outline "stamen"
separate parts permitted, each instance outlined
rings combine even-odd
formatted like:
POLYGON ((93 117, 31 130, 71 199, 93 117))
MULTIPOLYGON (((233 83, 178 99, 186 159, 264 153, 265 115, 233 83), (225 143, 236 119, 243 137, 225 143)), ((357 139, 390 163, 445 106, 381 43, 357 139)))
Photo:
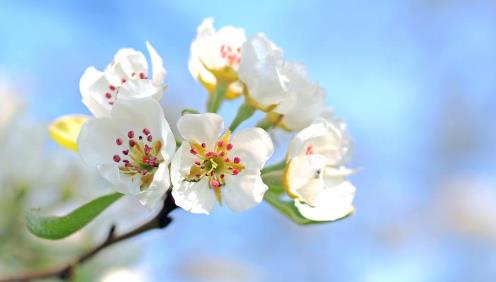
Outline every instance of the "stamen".
POLYGON ((233 147, 233 145, 231 144, 227 144, 226 148, 227 150, 231 150, 233 147))
POLYGON ((121 144, 122 146, 123 142, 121 138, 117 138, 116 140, 116 144, 120 146, 121 144))
POLYGON ((308 155, 314 154, 313 153, 313 145, 308 145, 306 149, 306 150, 305 154, 308 155))
POLYGON ((129 131, 127 135, 128 135, 129 138, 134 138, 134 131, 130 130, 132 131, 129 131))
POLYGON ((196 150, 192 148, 190 151, 191 154, 196 155, 197 153, 197 151, 196 150))
POLYGON ((152 149, 152 148, 147 145, 145 145, 144 150, 145 154, 148 154, 146 155, 150 154, 150 153, 152 149))
POLYGON ((235 157, 233 161, 234 161, 235 164, 239 164, 240 162, 240 158, 239 157, 235 157))
POLYGON ((152 135, 148 135, 150 136, 147 136, 147 140, 148 142, 152 142, 153 139, 152 135))
POLYGON ((109 85, 109 89, 112 91, 115 91, 116 89, 117 88, 113 85, 109 85))
POLYGON ((105 96, 107 99, 111 99, 112 97, 113 96, 109 93, 107 92, 106 91, 105 96))
POLYGON ((239 174, 239 170, 237 169, 233 169, 232 172, 233 175, 235 175, 239 174))
POLYGON ((142 132, 146 135, 148 136, 150 134, 150 130, 148 128, 144 128, 142 132))
POLYGON ((129 154, 129 150, 127 149, 121 152, 125 155, 128 155, 129 154))
POLYGON ((203 148, 206 148, 206 143, 201 143, 201 147, 203 148))
POLYGON ((120 162, 121 159, 119 155, 114 155, 113 158, 114 162, 116 162, 116 163, 120 162))
POLYGON ((134 147, 136 145, 136 141, 134 139, 130 139, 132 140, 129 140, 129 145, 130 147, 134 147))

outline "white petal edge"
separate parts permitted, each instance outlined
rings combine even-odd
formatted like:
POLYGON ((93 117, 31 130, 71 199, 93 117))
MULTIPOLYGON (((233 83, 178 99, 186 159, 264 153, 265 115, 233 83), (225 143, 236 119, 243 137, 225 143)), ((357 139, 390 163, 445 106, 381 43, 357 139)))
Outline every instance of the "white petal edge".
POLYGON ((258 170, 262 169, 266 162, 273 155, 274 149, 272 140, 269 134, 264 130, 260 128, 247 128, 249 129, 244 129, 234 134, 231 139, 231 143, 234 145, 230 155, 239 157, 247 169, 251 169, 258 170))
POLYGON ((149 41, 146 41, 146 46, 149 53, 152 66, 152 81, 157 85, 162 85, 167 73, 167 72, 164 66, 163 61, 161 57, 156 51, 149 41))
POLYGON ((103 72, 99 71, 93 67, 88 67, 85 71, 81 77, 79 84, 80 91, 82 98, 82 102, 95 117, 101 117, 108 116, 111 108, 110 105, 103 104, 102 98, 99 99, 95 96, 99 95, 103 96, 109 83, 103 72), (101 87, 101 93, 93 88, 101 87), (103 86, 98 86, 97 84, 101 84, 103 79, 105 81, 103 86))
POLYGON ((174 198, 176 204, 187 211, 197 214, 204 214, 208 215, 213 209, 215 205, 216 201, 215 193, 209 188, 208 178, 204 177, 198 182, 190 182, 184 181, 180 182, 178 186, 173 186, 172 191, 172 195, 174 198))
POLYGON ((162 200, 165 193, 169 190, 170 186, 170 179, 169 174, 168 163, 163 162, 159 166, 155 174, 152 182, 148 188, 144 191, 138 194, 139 202, 148 209, 151 210, 162 200))
POLYGON ((186 114, 180 117, 177 123, 177 127, 179 132, 183 139, 197 143, 206 143, 210 147, 213 145, 222 132, 224 127, 224 123, 223 119, 220 115, 212 113, 204 113, 202 114, 186 114))
POLYGON ((251 171, 244 171, 238 175, 226 175, 226 184, 223 188, 223 198, 230 209, 236 212, 241 212, 253 207, 260 203, 263 199, 264 194, 268 190, 268 186, 263 182, 259 172, 251 171))
POLYGON ((318 221, 335 221, 348 215, 355 210, 352 204, 356 189, 350 182, 342 182, 340 185, 328 188, 319 194, 316 200, 316 205, 313 207, 299 201, 295 201, 295 205, 303 216, 311 220, 318 221))

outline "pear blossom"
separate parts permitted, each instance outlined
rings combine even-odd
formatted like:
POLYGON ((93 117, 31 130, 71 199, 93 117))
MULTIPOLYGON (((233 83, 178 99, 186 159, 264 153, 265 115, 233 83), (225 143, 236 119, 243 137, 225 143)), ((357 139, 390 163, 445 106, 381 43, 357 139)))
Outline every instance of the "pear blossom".
POLYGON ((118 99, 112 108, 109 117, 104 117, 91 119, 84 124, 78 138, 78 144, 80 155, 86 163, 97 167, 101 175, 107 180, 114 185, 114 189, 119 192, 130 195, 136 195, 142 204, 151 208, 157 203, 169 188, 170 183, 168 166, 173 155, 176 145, 174 137, 166 120, 161 105, 151 97, 133 100, 123 99, 118 99))
POLYGON ((303 216, 316 221, 330 221, 339 219, 353 212, 353 200, 356 188, 345 178, 353 172, 344 165, 351 151, 351 143, 344 123, 336 121, 331 122, 323 119, 319 119, 296 135, 291 142, 289 147, 284 182, 289 196, 294 199, 295 205, 303 216))
POLYGON ((246 41, 245 31, 241 28, 230 26, 225 26, 217 31, 213 26, 214 18, 205 18, 197 30, 197 35, 191 45, 189 62, 188 64, 191 75, 202 83, 202 85, 213 95, 219 79, 226 80, 229 84, 226 98, 237 98, 243 91, 242 86, 237 79, 237 72, 240 62, 241 45, 246 41))
POLYGON ((278 104, 282 101, 287 98, 288 79, 284 72, 286 63, 284 59, 282 49, 278 47, 264 34, 261 33, 251 37, 243 44, 241 51, 241 58, 238 72, 239 78, 246 86, 248 90, 247 97, 247 102, 255 107, 266 111, 278 104))
POLYGON ((211 113, 203 114, 186 114, 179 119, 177 124, 179 133, 185 140, 177 152, 171 164, 171 181, 173 185, 172 194, 177 205, 190 212, 197 213, 209 214, 214 207, 216 200, 221 204, 225 201, 232 210, 239 212, 252 207, 261 202, 264 194, 268 189, 267 185, 263 183, 260 171, 273 153, 274 148, 268 133, 259 128, 249 128, 232 135, 228 129, 224 131, 224 123, 221 116, 211 113))
POLYGON ((82 101, 93 114, 97 117, 108 116, 112 107, 115 103, 117 99, 128 99, 150 97, 160 99, 166 87, 163 81, 166 75, 166 71, 164 67, 162 59, 149 42, 145 42, 150 55, 153 72, 150 79, 148 72, 148 64, 146 59, 142 52, 127 48, 120 49, 116 54, 112 62, 108 65, 104 71, 100 71, 93 67, 88 67, 80 79, 80 90, 82 97, 82 101))
POLYGON ((286 92, 288 96, 267 115, 277 126, 290 131, 295 130, 300 130, 310 125, 314 121, 320 117, 329 119, 332 118, 332 111, 329 107, 325 105, 326 92, 317 84, 312 82, 308 79, 305 66, 303 64, 295 62, 286 62, 283 72, 288 80, 286 92))

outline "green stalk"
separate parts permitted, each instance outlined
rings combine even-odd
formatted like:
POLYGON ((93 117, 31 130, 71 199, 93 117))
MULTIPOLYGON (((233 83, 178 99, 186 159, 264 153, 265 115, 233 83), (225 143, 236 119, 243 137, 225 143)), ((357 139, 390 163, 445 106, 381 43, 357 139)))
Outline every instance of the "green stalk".
POLYGON ((261 120, 255 126, 263 129, 267 131, 270 129, 274 128, 275 126, 273 122, 266 118, 265 118, 261 120))
POLYGON ((262 171, 261 170, 262 175, 275 171, 282 170, 285 168, 286 164, 285 160, 281 161, 280 162, 270 166, 265 167, 262 171))
POLYGON ((248 119, 254 114, 255 110, 255 108, 245 103, 239 106, 236 116, 229 127, 230 131, 232 132, 243 122, 248 119))
POLYGON ((207 111, 212 113, 216 113, 219 109, 225 97, 228 87, 228 83, 219 80, 216 87, 215 93, 212 95, 210 95, 207 105, 207 111))

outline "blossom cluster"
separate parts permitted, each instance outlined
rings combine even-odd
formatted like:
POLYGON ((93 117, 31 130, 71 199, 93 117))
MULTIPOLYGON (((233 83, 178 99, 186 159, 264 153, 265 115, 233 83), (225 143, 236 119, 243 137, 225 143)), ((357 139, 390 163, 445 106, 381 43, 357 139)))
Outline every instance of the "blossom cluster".
POLYGON ((192 75, 209 93, 206 113, 186 109, 175 125, 169 124, 164 114, 168 107, 162 107, 160 100, 167 88, 165 81, 167 72, 163 60, 150 43, 146 42, 150 63, 141 51, 126 48, 118 51, 110 64, 102 71, 89 67, 79 81, 82 101, 94 116, 86 118, 64 117, 55 123, 52 137, 67 148, 77 150, 86 163, 97 168, 100 173, 118 192, 135 197, 145 206, 152 208, 169 193, 178 206, 192 213, 209 214, 216 204, 225 205, 237 213, 253 207, 265 199, 276 208, 289 203, 303 217, 311 221, 334 221, 352 213, 355 188, 347 179, 354 171, 345 166, 350 157, 352 147, 346 124, 335 117, 331 108, 326 106, 326 91, 308 78, 304 64, 286 59, 282 50, 264 34, 246 35, 242 28, 227 26, 215 31, 212 19, 207 17, 198 28, 196 37, 192 42, 188 67, 192 75), (284 160, 279 164, 266 166, 275 151, 269 130, 281 130, 294 133, 284 160), (244 99, 232 123, 226 128, 223 117, 216 113, 224 102, 233 99, 244 99), (238 130, 238 126, 257 111, 262 111, 265 116, 255 127, 238 130), (173 135, 173 125, 179 134, 173 135))

